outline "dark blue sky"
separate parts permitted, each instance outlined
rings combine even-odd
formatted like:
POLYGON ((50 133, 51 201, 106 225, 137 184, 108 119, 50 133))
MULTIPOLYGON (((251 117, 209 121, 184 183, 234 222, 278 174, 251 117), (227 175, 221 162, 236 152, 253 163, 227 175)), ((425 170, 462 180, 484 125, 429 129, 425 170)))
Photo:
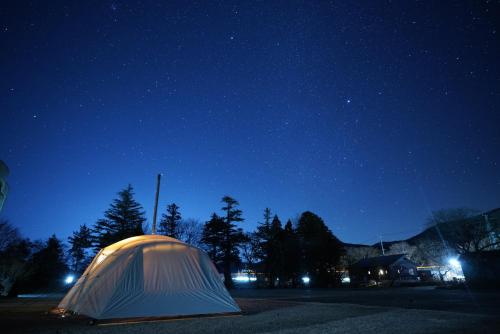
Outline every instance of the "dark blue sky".
POLYGON ((254 229, 267 205, 285 221, 308 209, 322 216, 334 233, 346 242, 375 242, 381 234, 384 239, 405 238, 419 231, 430 210, 461 206, 486 210, 500 206, 500 38, 499 1, 360 1, 317 1, 155 2, 113 1, 37 2, 1 2, 0 156, 10 167, 10 192, 1 215, 19 227, 27 237, 44 238, 54 233, 66 237, 82 223, 93 224, 120 190, 130 182, 151 220, 156 173, 164 172, 160 202, 162 212, 167 201, 179 203, 184 216, 204 220, 221 207, 220 198, 227 193, 239 200, 245 217, 244 229, 254 229))

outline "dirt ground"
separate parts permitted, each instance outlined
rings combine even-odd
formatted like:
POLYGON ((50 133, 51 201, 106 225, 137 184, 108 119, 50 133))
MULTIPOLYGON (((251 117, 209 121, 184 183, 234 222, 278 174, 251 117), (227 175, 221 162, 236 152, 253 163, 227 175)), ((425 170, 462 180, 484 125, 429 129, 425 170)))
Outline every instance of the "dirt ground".
POLYGON ((146 334, 153 333, 236 333, 241 334, 264 333, 457 333, 500 332, 500 291, 479 292, 457 291, 444 291, 432 289, 411 289, 344 290, 236 290, 231 292, 244 313, 238 316, 203 318, 120 324, 98 323, 90 326, 87 319, 83 317, 68 317, 62 318, 49 312, 60 300, 52 298, 32 298, 0 299, 0 332, 5 333, 115 333, 123 334, 134 333, 146 334))

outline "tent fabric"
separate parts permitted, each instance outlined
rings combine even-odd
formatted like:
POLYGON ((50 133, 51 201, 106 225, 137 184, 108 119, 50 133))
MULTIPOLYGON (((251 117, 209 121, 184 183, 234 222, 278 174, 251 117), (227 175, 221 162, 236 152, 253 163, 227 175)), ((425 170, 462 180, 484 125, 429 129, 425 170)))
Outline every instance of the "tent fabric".
POLYGON ((92 262, 59 304, 60 308, 98 319, 145 317, 162 317, 241 312, 239 308, 227 291, 217 270, 206 253, 195 247, 169 237, 156 235, 143 235, 122 240, 103 249, 96 255, 92 262))

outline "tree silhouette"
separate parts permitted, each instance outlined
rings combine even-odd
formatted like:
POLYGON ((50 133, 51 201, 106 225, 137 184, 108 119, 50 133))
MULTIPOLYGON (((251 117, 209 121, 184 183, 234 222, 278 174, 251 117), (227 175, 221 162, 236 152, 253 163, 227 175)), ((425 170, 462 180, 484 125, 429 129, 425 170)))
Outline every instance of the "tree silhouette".
POLYGON ((240 204, 236 200, 228 196, 225 196, 221 199, 224 204, 222 208, 225 213, 222 235, 222 260, 225 283, 226 287, 230 288, 233 286, 231 274, 231 264, 240 262, 239 251, 239 247, 246 239, 246 238, 241 228, 236 227, 235 223, 243 221, 241 210, 236 207, 240 204))
POLYGON ((311 212, 305 211, 300 218, 297 227, 297 234, 299 237, 302 253, 301 259, 302 264, 302 268, 309 276, 311 280, 311 285, 320 287, 324 287, 341 283, 336 281, 337 277, 335 274, 335 270, 340 261, 340 257, 344 254, 342 244, 331 232, 320 217, 311 212))
POLYGON ((167 213, 162 215, 162 218, 160 222, 158 231, 159 233, 170 237, 178 239, 179 237, 179 223, 181 220, 181 214, 179 210, 179 206, 174 203, 167 206, 167 213))
POLYGON ((97 221, 93 228, 93 233, 94 245, 96 249, 101 249, 111 244, 129 237, 140 235, 144 235, 143 225, 146 221, 145 214, 142 207, 134 198, 134 194, 132 186, 128 185, 129 186, 118 193, 118 198, 114 199, 109 209, 105 211, 104 218, 97 221))
POLYGON ((73 232, 73 235, 68 238, 71 247, 69 251, 72 261, 72 270, 76 273, 82 273, 88 264, 90 259, 86 252, 88 249, 92 247, 92 231, 84 224, 80 226, 78 231, 73 232))

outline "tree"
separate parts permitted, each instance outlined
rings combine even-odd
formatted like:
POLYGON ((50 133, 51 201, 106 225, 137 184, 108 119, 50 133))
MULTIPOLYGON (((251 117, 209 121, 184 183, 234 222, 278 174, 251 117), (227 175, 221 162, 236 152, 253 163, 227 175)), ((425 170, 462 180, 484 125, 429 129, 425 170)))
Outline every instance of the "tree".
POLYGON ((220 217, 215 213, 213 213, 210 220, 206 222, 203 228, 202 237, 201 241, 206 247, 207 252, 212 261, 217 265, 219 265, 223 258, 222 251, 222 244, 224 228, 224 219, 220 217))
POLYGON ((344 251, 341 243, 331 232, 320 217, 311 212, 305 211, 300 218, 297 227, 297 234, 299 237, 302 253, 301 259, 303 271, 309 275, 312 285, 325 287, 334 284, 340 284, 340 276, 336 275, 336 268, 339 264, 344 251))
POLYGON ((179 223, 181 220, 181 214, 179 210, 179 206, 174 203, 167 205, 167 213, 162 215, 162 218, 160 222, 158 231, 160 235, 161 234, 174 238, 179 239, 179 223))
POLYGON ((222 258, 225 283, 226 287, 230 288, 233 286, 231 274, 231 267, 233 263, 237 263, 240 261, 239 254, 239 247, 246 239, 242 229, 236 227, 235 223, 243 221, 241 210, 237 208, 239 204, 236 200, 228 196, 225 196, 221 199, 224 204, 222 209, 225 213, 223 229, 222 247, 222 258))
POLYGON ((41 291, 60 291, 63 285, 64 276, 68 269, 65 260, 63 246, 60 240, 54 234, 45 242, 34 244, 35 251, 30 258, 27 265, 27 269, 19 280, 17 280, 11 291, 16 294, 21 293, 41 291))
POLYGON ((271 222, 270 245, 269 261, 270 263, 270 274, 271 282, 274 283, 275 279, 279 277, 279 285, 283 285, 284 261, 285 256, 284 251, 284 233, 281 222, 276 214, 271 222))
POLYGON ((87 253, 87 250, 92 247, 92 231, 84 224, 80 226, 78 231, 73 232, 73 235, 68 238, 70 243, 71 247, 69 251, 72 261, 72 270, 76 273, 82 273, 89 263, 90 262, 90 258, 87 253))
POLYGON ((5 249, 11 244, 16 241, 20 240, 21 238, 19 231, 16 227, 11 224, 6 220, 1 220, 0 223, 0 251, 4 250, 5 249))
POLYGON ((261 249, 260 244, 260 239, 255 232, 252 233, 246 233, 246 240, 241 246, 242 252, 242 256, 247 265, 250 270, 256 271, 256 266, 258 262, 262 255, 260 253, 261 249))
POLYGON ((345 246, 345 252, 343 257, 346 268, 357 262, 363 259, 368 258, 374 257, 382 255, 379 249, 369 246, 345 246))
POLYGON ((457 254, 451 249, 446 246, 446 244, 441 241, 433 239, 426 238, 418 241, 415 247, 414 261, 421 265, 434 267, 437 271, 440 279, 443 283, 446 275, 451 269, 448 263, 450 258, 457 256, 457 254))
POLYGON ((409 259, 414 261, 416 258, 416 247, 411 245, 408 242, 404 241, 400 241, 402 242, 398 242, 391 245, 390 248, 386 253, 386 255, 390 255, 403 254, 409 259))
POLYGON ((29 240, 22 238, 17 228, 11 225, 8 221, 0 221, 0 296, 7 296, 15 282, 23 275, 27 268, 27 262, 31 253, 31 245, 29 240))
POLYGON ((258 240, 258 244, 259 250, 256 252, 263 265, 263 270, 267 277, 268 283, 270 287, 274 286, 275 277, 273 277, 272 270, 272 250, 273 246, 272 244, 273 234, 271 222, 271 210, 268 208, 264 208, 264 219, 263 223, 259 224, 256 231, 255 236, 258 240))
POLYGON ((486 215, 474 215, 475 210, 459 208, 455 209, 440 210, 434 213, 428 222, 433 222, 432 228, 436 233, 433 239, 444 243, 446 247, 453 249, 457 253, 462 254, 472 252, 496 249, 500 244, 500 221, 493 217, 491 218, 486 215))
POLYGON ((134 194, 132 186, 128 185, 129 186, 118 193, 118 198, 114 200, 109 209, 105 211, 104 218, 97 221, 93 229, 93 236, 95 248, 100 249, 118 241, 131 237, 144 234, 143 225, 146 221, 145 214, 142 207, 134 198, 134 194))
POLYGON ((296 287, 299 283, 300 267, 300 261, 297 260, 301 258, 300 242, 297 234, 293 227, 292 221, 289 219, 285 225, 283 232, 283 251, 284 255, 283 264, 283 281, 291 281, 292 286, 296 287))
POLYGON ((426 227, 432 227, 438 224, 443 223, 455 221, 459 221, 473 217, 479 215, 479 210, 463 207, 458 208, 442 209, 433 211, 431 215, 427 220, 425 224, 426 227))
POLYGON ((197 247, 201 247, 202 246, 203 226, 198 220, 194 219, 186 219, 178 221, 178 239, 184 242, 197 247))

